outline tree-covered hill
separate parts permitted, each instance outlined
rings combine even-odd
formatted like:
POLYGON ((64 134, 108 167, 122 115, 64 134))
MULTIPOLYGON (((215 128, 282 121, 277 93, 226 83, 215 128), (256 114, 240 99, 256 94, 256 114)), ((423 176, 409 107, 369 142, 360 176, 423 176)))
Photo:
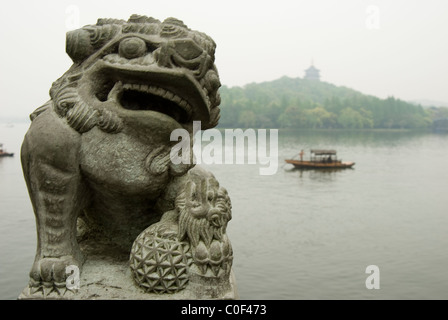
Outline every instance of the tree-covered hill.
POLYGON ((221 111, 220 127, 265 128, 337 128, 360 129, 375 128, 400 129, 427 128, 432 125, 435 113, 420 106, 391 97, 383 99, 361 93, 345 87, 339 87, 329 83, 295 78, 284 77, 268 82, 249 84, 243 87, 230 87, 223 86, 220 90, 222 100, 221 111))

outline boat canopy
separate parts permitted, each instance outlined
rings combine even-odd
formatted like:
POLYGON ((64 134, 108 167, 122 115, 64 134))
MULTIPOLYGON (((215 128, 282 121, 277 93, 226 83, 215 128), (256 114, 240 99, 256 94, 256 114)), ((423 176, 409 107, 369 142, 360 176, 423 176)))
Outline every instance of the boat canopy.
POLYGON ((313 149, 315 150, 311 150, 311 154, 312 153, 316 155, 336 155, 336 150, 329 150, 313 149))

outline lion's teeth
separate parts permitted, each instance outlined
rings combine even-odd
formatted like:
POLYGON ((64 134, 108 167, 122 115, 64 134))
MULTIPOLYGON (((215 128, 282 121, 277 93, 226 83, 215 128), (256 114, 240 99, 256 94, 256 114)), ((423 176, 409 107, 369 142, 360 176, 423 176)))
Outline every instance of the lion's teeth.
POLYGON ((107 100, 112 99, 117 97, 118 93, 122 91, 124 86, 123 85, 121 81, 118 81, 114 86, 110 92, 109 92, 107 100))
POLYGON ((136 65, 149 66, 154 64, 155 62, 153 55, 146 55, 146 56, 133 59, 127 59, 123 57, 121 57, 117 54, 109 54, 103 57, 104 62, 105 61, 112 64, 127 64, 136 65))
POLYGON ((155 59, 154 59, 153 55, 147 55, 141 59, 140 63, 143 65, 150 65, 155 63, 155 59))
POLYGON ((172 92, 168 91, 166 91, 164 95, 164 97, 165 99, 169 99, 170 100, 174 98, 174 94, 172 92))
POLYGON ((192 107, 188 104, 188 102, 182 99, 180 103, 179 102, 179 106, 180 106, 186 110, 187 112, 191 112, 192 111, 192 107))
POLYGON ((182 100, 179 96, 175 95, 172 100, 174 102, 178 104, 180 104, 181 100, 182 100))
POLYGON ((188 102, 172 92, 162 88, 154 86, 149 86, 144 84, 138 85, 140 84, 121 84, 121 81, 119 86, 115 86, 112 91, 116 91, 115 88, 120 88, 123 90, 133 90, 137 91, 151 94, 159 96, 171 101, 177 104, 188 112, 192 112, 192 107, 188 102))

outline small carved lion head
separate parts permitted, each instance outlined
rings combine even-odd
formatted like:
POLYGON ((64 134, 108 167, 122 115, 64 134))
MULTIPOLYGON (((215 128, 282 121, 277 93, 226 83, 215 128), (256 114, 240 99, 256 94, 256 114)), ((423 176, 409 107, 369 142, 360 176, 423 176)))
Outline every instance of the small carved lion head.
POLYGON ((190 242, 192 253, 195 264, 199 269, 202 274, 206 274, 209 269, 211 274, 216 276, 221 272, 229 273, 233 257, 232 249, 226 233, 227 224, 231 219, 231 202, 226 190, 220 186, 212 174, 203 172, 197 167, 189 172, 190 179, 187 183, 185 189, 176 199, 176 209, 179 215, 179 232, 178 236, 179 240, 185 240, 190 242))

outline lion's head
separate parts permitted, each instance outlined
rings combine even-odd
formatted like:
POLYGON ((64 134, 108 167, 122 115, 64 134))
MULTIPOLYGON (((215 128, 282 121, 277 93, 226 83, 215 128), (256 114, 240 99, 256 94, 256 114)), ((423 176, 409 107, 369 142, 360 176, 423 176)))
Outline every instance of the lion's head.
POLYGON ((211 38, 203 33, 191 30, 181 21, 174 18, 169 18, 162 22, 151 17, 132 15, 129 20, 99 19, 96 25, 90 25, 67 33, 66 50, 74 63, 70 69, 54 83, 50 91, 54 109, 59 116, 67 119, 68 124, 81 133, 88 131, 96 126, 105 132, 120 132, 124 122, 132 126, 172 129, 178 127, 190 129, 193 120, 201 121, 204 129, 213 127, 218 123, 220 98, 218 91, 220 83, 214 61, 215 43, 211 38))
POLYGON ((231 220, 231 202, 226 190, 221 187, 213 175, 198 167, 189 172, 189 180, 186 185, 185 189, 176 199, 176 207, 179 217, 179 229, 178 236, 179 240, 188 240, 191 246, 192 255, 196 265, 203 275, 210 273, 211 276, 216 276, 222 272, 226 273, 230 272, 233 256, 232 249, 226 233, 227 222, 231 220))

